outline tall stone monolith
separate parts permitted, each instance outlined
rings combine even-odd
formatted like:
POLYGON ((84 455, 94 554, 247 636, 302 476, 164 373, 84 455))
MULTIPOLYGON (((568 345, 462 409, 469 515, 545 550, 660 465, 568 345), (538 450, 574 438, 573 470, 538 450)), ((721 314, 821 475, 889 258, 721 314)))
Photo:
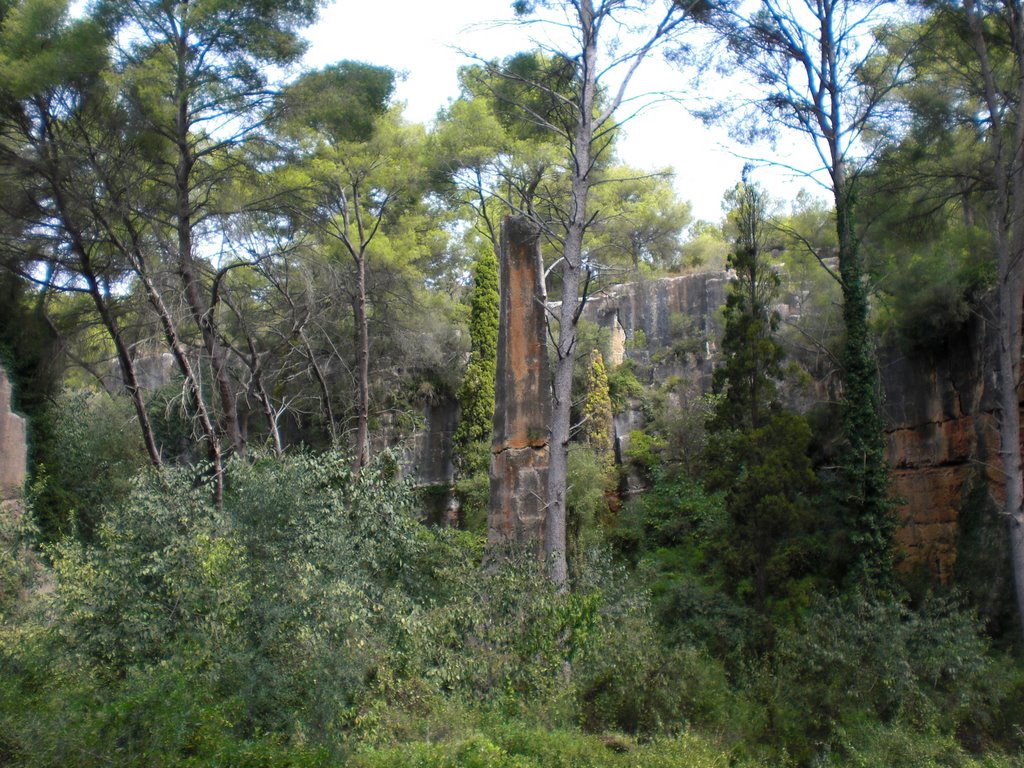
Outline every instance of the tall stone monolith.
POLYGON ((498 339, 494 425, 490 474, 490 504, 488 520, 488 544, 493 547, 520 547, 540 553, 543 541, 548 477, 551 399, 546 342, 545 296, 539 227, 526 217, 506 217, 502 229, 500 260, 500 321, 498 339))
POLYGON ((27 473, 27 444, 25 419, 13 412, 12 387, 5 371, 0 366, 0 505, 6 506, 20 498, 27 473))

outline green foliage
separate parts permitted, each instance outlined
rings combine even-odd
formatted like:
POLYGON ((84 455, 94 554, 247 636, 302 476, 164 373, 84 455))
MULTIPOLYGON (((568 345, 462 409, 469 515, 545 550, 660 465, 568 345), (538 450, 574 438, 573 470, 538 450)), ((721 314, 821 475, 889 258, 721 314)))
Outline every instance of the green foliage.
POLYGON ((932 230, 913 238, 902 232, 884 240, 887 260, 876 268, 880 275, 880 286, 884 292, 880 321, 884 330, 890 330, 904 347, 912 352, 929 352, 943 349, 948 340, 963 329, 984 294, 994 283, 994 260, 991 255, 991 235, 979 228, 956 226, 934 222, 941 232, 941 238, 932 230))
POLYGON ((473 291, 470 303, 470 358, 457 397, 460 407, 460 421, 453 438, 455 450, 460 455, 464 454, 472 443, 490 443, 495 401, 495 386, 500 299, 498 289, 498 260, 492 248, 484 244, 478 247, 477 258, 473 266, 473 291))
POLYGON ((811 433, 805 418, 781 410, 778 400, 778 383, 782 376, 783 348, 775 336, 779 319, 770 306, 777 297, 781 280, 765 259, 769 233, 767 196, 758 187, 744 183, 737 186, 730 198, 734 206, 728 218, 736 233, 735 248, 728 261, 738 276, 729 290, 724 312, 725 328, 722 343, 723 364, 714 371, 714 387, 720 394, 708 426, 710 434, 706 456, 708 488, 724 491, 728 522, 716 547, 718 559, 734 594, 753 603, 761 612, 767 611, 769 598, 782 598, 793 586, 792 581, 810 573, 818 563, 809 536, 813 527, 808 496, 816 484, 809 456, 811 433))
POLYGON ((690 733, 651 742, 640 743, 628 738, 585 736, 571 731, 512 726, 490 728, 488 733, 475 733, 461 739, 451 739, 439 743, 421 742, 383 749, 369 750, 356 755, 350 764, 357 768, 566 768, 570 766, 586 766, 594 768, 630 768, 639 765, 651 768, 724 768, 732 763, 728 754, 695 734, 690 733))
POLYGON ((145 463, 145 454, 132 407, 125 397, 85 391, 67 391, 60 395, 33 427, 33 432, 46 437, 34 444, 35 476, 30 490, 32 509, 44 539, 53 541, 65 536, 78 536, 89 542, 97 535, 105 505, 119 503, 130 492, 130 479, 145 463))
POLYGON ((535 50, 514 54, 501 61, 464 71, 462 81, 477 93, 484 94, 492 101, 492 109, 505 130, 517 139, 548 140, 548 130, 544 123, 562 126, 571 125, 574 118, 573 105, 577 98, 578 83, 574 63, 569 57, 535 50))
POLYGON ((601 540, 601 528, 608 523, 610 495, 614 492, 616 476, 613 467, 607 459, 587 444, 571 443, 568 452, 568 481, 566 497, 567 518, 567 539, 570 561, 598 544, 601 540))
MULTIPOLYGON (((843 753, 849 744, 862 743, 867 751, 876 751, 887 727, 893 726, 914 732, 952 735, 960 728, 975 729, 975 717, 1008 692, 992 685, 994 670, 973 616, 944 601, 930 600, 915 612, 895 601, 877 601, 854 595, 844 599, 817 600, 796 627, 781 632, 775 657, 769 700, 776 731, 769 736, 784 741, 788 753, 804 761, 813 753, 843 753)), ((921 741, 924 753, 943 738, 921 741)))
POLYGON ((591 203, 599 214, 590 228, 589 258, 600 265, 644 274, 680 271, 685 262, 681 234, 690 222, 690 205, 679 200, 673 188, 671 171, 667 170, 653 174, 624 166, 615 166, 602 173, 599 184, 592 188, 591 203))
POLYGON ((72 84, 83 85, 96 80, 107 62, 104 39, 99 26, 91 19, 70 20, 68 0, 23 0, 13 4, 4 16, 0 40, 0 80, 7 95, 17 100, 32 97, 72 84))
POLYGON ((882 765, 892 768, 944 768, 949 765, 958 768, 1009 768, 1020 765, 1020 759, 996 754, 981 756, 971 754, 951 735, 921 730, 901 725, 886 725, 872 724, 845 735, 843 749, 837 754, 830 755, 822 764, 830 766, 849 766, 853 768, 869 768, 882 765))
POLYGON ((970 732, 975 749, 1012 749, 1022 675, 998 674, 971 617, 938 602, 914 612, 895 603, 815 600, 780 628, 775 650, 761 659, 750 655, 751 615, 716 588, 711 553, 725 522, 721 496, 709 496, 694 480, 656 465, 653 491, 626 506, 617 529, 633 529, 637 578, 593 548, 580 548, 574 567, 574 591, 560 594, 531 557, 514 557, 482 567, 483 539, 467 532, 423 527, 416 519, 413 493, 394 482, 391 462, 376 462, 352 478, 348 457, 332 454, 231 461, 223 511, 214 509, 191 471, 150 472, 134 481, 128 498, 105 511, 95 545, 68 540, 49 549, 55 567, 49 575, 24 547, 31 530, 8 531, 2 540, 0 642, 0 748, 11 766, 285 765, 777 765, 819 757, 837 765, 862 764, 889 749, 905 762, 947 759, 973 765, 952 735, 970 732))
POLYGON ((489 466, 491 453, 490 440, 476 443, 463 449, 462 465, 455 483, 455 489, 460 501, 461 528, 479 533, 486 533, 490 488, 489 466))
POLYGON ((421 552, 420 528, 413 518, 408 494, 399 493, 388 478, 390 469, 382 462, 352 481, 345 456, 297 457, 281 462, 233 463, 223 514, 210 508, 203 488, 193 488, 186 473, 143 479, 128 500, 109 510, 100 532, 100 548, 89 548, 69 541, 53 550, 64 641, 108 679, 116 679, 181 653, 220 689, 234 691, 245 701, 239 725, 247 733, 311 729, 328 737, 365 683, 365 674, 383 650, 370 640, 386 630, 386 616, 408 610, 403 603, 429 590, 429 579, 406 584, 404 577, 421 552))
POLYGON ((701 220, 693 223, 689 229, 689 237, 682 246, 681 251, 684 266, 709 270, 724 269, 730 248, 721 227, 706 221, 701 220))
POLYGON ((732 739, 743 731, 752 713, 740 696, 735 696, 721 664, 689 643, 674 645, 664 643, 647 595, 622 588, 625 583, 606 570, 602 580, 601 568, 591 566, 588 577, 601 580, 605 595, 601 612, 599 630, 576 670, 581 722, 589 732, 619 732, 648 735, 669 732, 682 726, 713 730, 732 739))
POLYGON ((590 354, 590 364, 587 371, 585 388, 586 394, 581 414, 582 438, 589 445, 600 462, 606 466, 608 471, 612 470, 614 462, 614 427, 608 377, 603 358, 599 350, 595 349, 590 354))
POLYGON ((733 208, 728 219, 735 228, 735 245, 727 263, 736 273, 736 279, 729 288, 723 313, 725 326, 722 342, 722 364, 715 369, 714 389, 723 395, 716 404, 715 415, 710 424, 715 430, 734 429, 752 430, 761 427, 769 411, 775 404, 777 382, 781 377, 782 347, 774 337, 779 321, 778 314, 770 307, 779 294, 780 279, 767 262, 766 245, 770 232, 768 218, 768 197, 759 187, 743 182, 732 191, 733 208))
POLYGON ((810 496, 817 484, 808 455, 812 435, 806 420, 795 414, 783 412, 772 416, 760 427, 747 432, 733 431, 715 433, 708 447, 709 488, 725 491, 725 504, 729 521, 716 548, 723 569, 735 594, 750 600, 763 611, 769 599, 783 599, 800 586, 792 581, 818 572, 825 560, 812 537, 815 525, 810 496))
POLYGON ((536 716, 561 720, 572 707, 571 690, 565 687, 564 668, 585 651, 591 641, 598 601, 593 594, 558 594, 533 558, 510 552, 503 562, 479 572, 479 562, 453 550, 437 562, 443 570, 443 597, 405 620, 407 633, 392 663, 406 673, 388 697, 405 704, 424 694, 422 681, 435 690, 457 696, 478 706, 494 706, 509 715, 531 712, 536 716))
POLYGON ((608 389, 613 413, 624 411, 630 398, 639 398, 645 390, 637 377, 633 360, 625 359, 618 365, 611 368, 607 373, 608 389))
POLYGON ((306 73, 280 94, 281 106, 275 118, 286 133, 293 126, 302 126, 335 142, 352 142, 368 140, 372 135, 377 119, 384 114, 394 92, 396 73, 388 68, 352 61, 342 61, 316 71, 306 73))

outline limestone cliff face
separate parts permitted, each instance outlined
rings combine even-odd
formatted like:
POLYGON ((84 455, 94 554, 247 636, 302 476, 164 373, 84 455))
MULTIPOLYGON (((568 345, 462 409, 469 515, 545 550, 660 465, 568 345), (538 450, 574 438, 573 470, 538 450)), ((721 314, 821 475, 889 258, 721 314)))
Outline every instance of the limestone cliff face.
POLYGON ((12 387, 5 371, 0 366, 0 503, 5 507, 16 502, 20 497, 27 471, 27 445, 25 420, 13 412, 12 387))
POLYGON ((928 353, 906 353, 895 345, 882 346, 879 358, 888 436, 888 456, 892 467, 893 494, 900 502, 901 525, 897 537, 905 556, 902 567, 907 570, 922 571, 943 582, 949 581, 955 567, 960 533, 960 514, 973 489, 985 489, 997 504, 1002 494, 996 416, 996 382, 992 364, 985 354, 990 330, 980 321, 973 322, 942 349, 928 353))
MULTIPOLYGON (((983 350, 988 348, 984 324, 978 320, 940 350, 929 353, 906 353, 896 344, 884 344, 878 351, 888 443, 888 458, 893 470, 893 496, 899 500, 900 527, 897 540, 903 552, 901 569, 924 572, 945 583, 951 576, 956 563, 960 512, 971 492, 980 487, 989 491, 997 502, 1000 492, 997 426, 995 422, 995 376, 983 350)), ((690 356, 690 365, 696 365, 700 387, 708 392, 721 331, 716 319, 724 301, 728 274, 716 272, 615 286, 589 301, 584 317, 610 332, 614 363, 631 356, 648 362, 666 358, 657 353, 678 343, 681 330, 701 337, 705 354, 690 356), (645 346, 635 344, 642 330, 645 346)), ((618 438, 642 426, 636 413, 616 414, 618 438)), ((662 371, 655 367, 655 378, 680 373, 662 363, 662 371)), ((779 307, 782 315, 801 313, 799 305, 779 307)), ((821 383, 822 394, 833 385, 821 383)))
POLYGON ((611 338, 609 364, 616 365, 624 360, 628 348, 630 356, 646 356, 650 351, 672 347, 685 334, 703 345, 702 354, 697 356, 701 373, 710 378, 713 357, 716 352, 721 331, 717 321, 718 311, 725 301, 725 287, 729 280, 725 271, 672 277, 613 286, 590 298, 584 312, 584 318, 608 330, 611 338))

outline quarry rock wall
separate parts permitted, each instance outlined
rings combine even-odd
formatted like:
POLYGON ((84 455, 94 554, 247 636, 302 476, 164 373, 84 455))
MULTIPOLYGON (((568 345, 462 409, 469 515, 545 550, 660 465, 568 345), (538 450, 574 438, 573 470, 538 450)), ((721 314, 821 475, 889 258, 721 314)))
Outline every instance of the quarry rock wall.
POLYGON ((0 366, 0 503, 4 508, 19 503, 27 473, 27 433, 25 419, 14 412, 13 405, 13 389, 5 370, 0 366))

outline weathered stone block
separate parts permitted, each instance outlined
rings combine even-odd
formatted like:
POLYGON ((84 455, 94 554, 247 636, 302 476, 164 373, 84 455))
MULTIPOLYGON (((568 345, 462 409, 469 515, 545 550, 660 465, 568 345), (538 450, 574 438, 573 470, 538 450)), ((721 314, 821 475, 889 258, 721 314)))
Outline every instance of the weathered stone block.
POLYGON ((500 260, 500 311, 488 526, 488 543, 493 546, 519 546, 539 550, 543 537, 548 477, 551 399, 546 340, 545 296, 539 228, 526 217, 508 217, 503 224, 500 260))
POLYGON ((15 499, 19 497, 27 474, 27 440, 25 420, 13 412, 12 401, 12 387, 4 369, 0 366, 0 501, 15 499))

